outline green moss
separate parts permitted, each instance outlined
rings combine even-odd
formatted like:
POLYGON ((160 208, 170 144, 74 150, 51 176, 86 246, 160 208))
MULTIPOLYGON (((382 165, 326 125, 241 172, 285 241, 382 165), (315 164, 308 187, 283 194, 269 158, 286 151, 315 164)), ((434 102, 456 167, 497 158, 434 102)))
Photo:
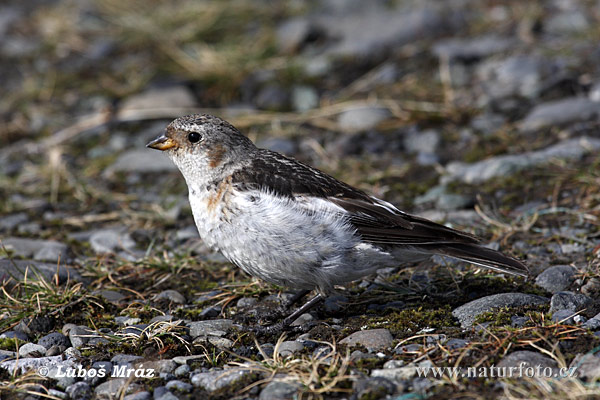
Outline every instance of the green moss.
POLYGON ((0 338, 0 350, 17 351, 17 350, 21 345, 25 343, 25 341, 17 339, 18 338, 0 338))

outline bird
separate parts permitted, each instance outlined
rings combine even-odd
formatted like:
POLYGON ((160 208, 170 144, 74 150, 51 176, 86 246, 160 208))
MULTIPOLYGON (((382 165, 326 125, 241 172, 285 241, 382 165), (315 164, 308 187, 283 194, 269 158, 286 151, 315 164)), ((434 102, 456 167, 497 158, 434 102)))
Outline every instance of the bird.
POLYGON ((259 148, 230 123, 214 115, 194 114, 177 118, 169 124, 161 135, 148 143, 147 147, 165 152, 178 168, 187 184, 190 204, 196 227, 202 240, 248 274, 270 283, 298 290, 303 294, 315 290, 316 296, 279 323, 276 329, 285 329, 298 316, 315 306, 334 290, 335 285, 343 285, 367 276, 381 268, 425 260, 433 255, 449 256, 498 271, 526 277, 529 269, 520 261, 484 246, 475 236, 402 211, 390 203, 349 185, 313 167, 271 150, 259 148))

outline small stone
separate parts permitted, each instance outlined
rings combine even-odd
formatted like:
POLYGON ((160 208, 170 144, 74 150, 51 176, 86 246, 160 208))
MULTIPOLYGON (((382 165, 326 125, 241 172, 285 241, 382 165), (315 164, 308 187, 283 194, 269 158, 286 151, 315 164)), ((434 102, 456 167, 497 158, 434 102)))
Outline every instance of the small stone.
POLYGON ((303 343, 298 341, 283 341, 277 348, 279 355, 284 358, 293 356, 294 353, 302 351, 304 347, 303 343))
POLYGON ((186 364, 182 365, 181 365, 175 369, 173 373, 175 377, 180 378, 184 378, 188 376, 191 370, 191 368, 186 364))
POLYGON ((66 336, 61 333, 57 332, 53 332, 39 339, 38 344, 48 349, 53 346, 64 346, 66 350, 66 348, 72 346, 69 340, 66 336))
POLYGON ((187 303, 185 298, 182 294, 175 290, 165 290, 155 296, 154 301, 161 301, 161 300, 177 304, 183 304, 187 303))
POLYGON ((391 114, 389 110, 385 108, 364 106, 365 107, 354 108, 348 109, 342 112, 338 117, 338 124, 341 131, 348 132, 359 132, 375 128, 379 123, 391 117, 391 114))
POLYGON ((583 323, 582 327, 586 329, 595 330, 596 330, 600 329, 600 313, 597 314, 597 315, 583 323))
POLYGON ((22 213, 11 214, 3 216, 0 220, 0 231, 10 231, 16 227, 27 222, 29 218, 26 213, 20 212, 22 213))
POLYGON ((229 319, 217 319, 219 320, 196 321, 190 322, 186 325, 190 328, 190 336, 194 339, 200 336, 223 336, 227 331, 233 327, 233 321, 229 319))
POLYGON ((42 357, 46 354, 46 348, 40 345, 32 343, 27 343, 22 345, 19 349, 19 356, 24 358, 29 357, 35 358, 42 357))
POLYGON ((564 310, 559 310, 555 311, 552 315, 552 321, 557 323, 568 324, 574 324, 574 319, 575 313, 569 310, 566 310, 562 309, 564 310))
POLYGON ((341 295, 334 295, 332 296, 328 296, 323 303, 323 308, 327 314, 334 314, 339 312, 347 306, 348 302, 348 297, 341 295))
POLYGON ((496 309, 506 307, 519 307, 529 305, 538 305, 547 303, 548 299, 544 297, 534 295, 519 293, 503 293, 484 297, 474 300, 457 308, 452 311, 453 316, 459 320, 463 328, 470 328, 474 323, 477 316, 483 313, 495 310, 496 309))
MULTIPOLYGON (((89 239, 89 242, 93 250, 98 254, 114 253, 119 250, 131 250, 135 248, 136 244, 128 233, 121 229, 104 229, 93 232, 89 239)), ((154 159, 151 163, 157 163, 154 159)))
POLYGON ((65 260, 67 253, 67 246, 64 244, 56 241, 10 237, 3 239, 2 243, 4 247, 18 256, 27 258, 32 257, 37 261, 50 261, 55 262, 58 260, 65 260))
POLYGON ((9 278, 19 281, 23 279, 26 271, 28 279, 37 280, 37 276, 31 272, 34 270, 47 281, 54 281, 58 272, 59 285, 68 281, 81 281, 81 276, 77 271, 72 268, 61 265, 58 269, 56 263, 45 263, 37 261, 29 260, 0 259, 0 281, 8 281, 9 278))
POLYGON ((469 345, 470 342, 467 340, 455 338, 451 338, 450 340, 449 338, 445 344, 445 346, 451 350, 463 348, 469 345))
POLYGON ((137 390, 138 385, 134 384, 131 384, 127 378, 117 378, 115 379, 111 379, 97 386, 94 390, 96 397, 101 397, 114 398, 125 388, 126 393, 132 392, 137 390))
POLYGON ((518 328, 524 327, 526 323, 530 321, 530 319, 529 317, 521 316, 512 316, 511 319, 511 327, 518 328))
POLYGON ((353 384, 353 389, 357 399, 382 399, 395 393, 398 389, 397 384, 384 377, 371 377, 356 380, 353 384))
POLYGON ((280 381, 274 380, 267 384, 260 393, 259 400, 283 400, 299 398, 299 395, 301 391, 301 386, 299 383, 286 381, 280 381))
POLYGON ((440 41, 433 46, 433 52, 437 57, 451 60, 454 59, 458 60, 471 61, 479 59, 508 50, 514 41, 511 39, 490 35, 467 39, 457 38, 453 38, 440 41))
POLYGON ((424 131, 411 131, 406 134, 404 138, 404 146, 408 152, 419 153, 434 153, 436 152, 440 142, 440 136, 438 132, 434 130, 426 130, 424 131))
POLYGON ((71 399, 84 400, 92 398, 92 390, 88 383, 84 382, 77 382, 67 387, 65 391, 71 399))
POLYGON ((317 107, 319 103, 319 96, 317 92, 314 88, 307 86, 295 86, 292 90, 292 108, 296 111, 303 112, 317 107))
POLYGON ((232 340, 225 338, 213 336, 209 336, 208 338, 208 342, 212 344, 214 346, 221 349, 230 349, 234 346, 234 342, 232 340))
POLYGON ((550 33, 559 35, 576 33, 579 32, 584 31, 589 28, 590 24, 584 12, 577 10, 568 10, 549 17, 544 23, 544 31, 550 33))
POLYGON ((223 388, 228 387, 228 390, 234 390, 235 386, 242 383, 244 380, 252 375, 251 371, 247 369, 237 368, 230 368, 232 369, 218 370, 212 370, 208 372, 194 373, 191 379, 191 383, 195 386, 203 389, 209 392, 214 392, 223 388))
POLYGON ((184 393, 191 392, 193 388, 194 387, 190 384, 182 381, 176 380, 171 380, 173 381, 169 381, 166 385, 166 388, 171 391, 175 391, 184 393))
POLYGON ((370 330, 358 331, 348 336, 340 341, 341 344, 345 344, 349 346, 361 345, 370 350, 383 350, 391 345, 394 339, 388 329, 372 329, 370 330))
POLYGON ((66 346, 57 345, 53 345, 47 349, 46 355, 49 356, 54 356, 62 354, 67 348, 66 346))
POLYGON ((199 317, 205 319, 209 319, 217 317, 221 314, 221 307, 213 306, 208 306, 210 307, 206 307, 200 312, 199 317))
POLYGON ((524 350, 522 351, 516 351, 511 353, 500 360, 497 366, 506 368, 515 367, 519 367, 523 363, 525 363, 525 367, 531 367, 535 369, 539 366, 541 368, 549 368, 553 369, 557 368, 557 363, 552 359, 537 352, 524 350))
POLYGON ((536 131, 543 128, 553 126, 563 126, 573 122, 594 120, 600 118, 600 102, 595 102, 587 98, 579 97, 569 98, 542 103, 533 108, 520 124, 520 130, 527 132, 536 131))
POLYGON ((152 400, 152 396, 149 392, 145 391, 141 391, 133 394, 127 395, 122 399, 124 400, 152 400))
POLYGON ((588 282, 581 287, 581 292, 589 297, 593 298, 597 298, 600 297, 600 279, 596 278, 591 278, 588 282))
POLYGON ((550 312, 553 313, 560 310, 566 310, 570 311, 574 313, 578 311, 583 310, 591 306, 593 302, 593 300, 583 294, 564 291, 556 293, 552 296, 550 304, 550 312))
MULTIPOLYGON (((67 393, 63 392, 59 390, 53 389, 49 389, 48 391, 48 395, 51 396, 61 399, 65 399, 66 400, 68 397, 67 393)), ((70 397, 73 399, 74 399, 74 397, 70 397)))
POLYGON ((308 324, 315 320, 314 316, 309 313, 305 313, 301 315, 289 325, 294 326, 301 326, 307 324, 308 324))
POLYGON ((594 354, 590 353, 586 353, 584 354, 577 354, 571 363, 570 366, 571 369, 576 368, 575 376, 581 379, 586 377, 590 381, 594 381, 600 377, 600 357, 598 357, 598 353, 594 354))
POLYGON ((404 381, 412 379, 416 374, 416 366, 404 366, 406 367, 391 368, 379 369, 375 369, 371 371, 371 377, 382 377, 388 379, 397 384, 402 382, 400 381, 404 381))
POLYGON ((23 332, 19 331, 8 331, 1 334, 0 333, 0 338, 4 338, 17 339, 20 341, 24 341, 25 342, 29 340, 27 334, 23 332))
POLYGON ((249 309, 255 307, 258 301, 258 299, 250 297, 242 297, 237 301, 236 306, 241 309, 249 309))
POLYGON ((557 293, 567 288, 573 281, 575 272, 574 268, 568 265, 557 265, 546 269, 536 277, 536 284, 541 287, 552 293, 557 293))
POLYGON ((137 324, 142 321, 141 320, 141 319, 136 317, 121 316, 115 317, 115 322, 120 326, 129 326, 137 324))

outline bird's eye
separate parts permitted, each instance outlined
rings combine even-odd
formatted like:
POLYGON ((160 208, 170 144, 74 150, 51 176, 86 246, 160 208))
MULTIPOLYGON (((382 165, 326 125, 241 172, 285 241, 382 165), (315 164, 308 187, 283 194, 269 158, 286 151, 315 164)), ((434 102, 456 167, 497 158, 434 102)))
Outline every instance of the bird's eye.
POLYGON ((189 142, 194 143, 196 143, 200 141, 201 140, 201 136, 199 133, 195 132, 192 132, 188 134, 188 138, 189 142))

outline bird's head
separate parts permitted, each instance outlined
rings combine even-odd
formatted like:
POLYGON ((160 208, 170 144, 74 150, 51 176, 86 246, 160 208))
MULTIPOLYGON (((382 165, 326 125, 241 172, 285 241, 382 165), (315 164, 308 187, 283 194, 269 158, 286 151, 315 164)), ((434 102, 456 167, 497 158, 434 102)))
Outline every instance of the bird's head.
POLYGON ((188 182, 200 182, 207 179, 216 178, 221 174, 232 168, 237 163, 243 162, 256 149, 253 143, 233 126, 227 122, 215 116, 200 114, 195 114, 178 118, 169 124, 164 133, 147 144, 147 147, 163 151, 173 160, 188 182))

